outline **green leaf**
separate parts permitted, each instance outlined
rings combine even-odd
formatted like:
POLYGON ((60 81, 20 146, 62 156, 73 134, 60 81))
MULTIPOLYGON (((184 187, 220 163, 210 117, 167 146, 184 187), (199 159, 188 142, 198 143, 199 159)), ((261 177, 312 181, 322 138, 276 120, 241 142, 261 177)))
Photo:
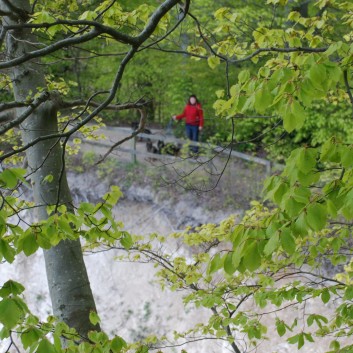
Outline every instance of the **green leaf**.
POLYGON ((201 302, 202 306, 203 306, 207 308, 212 308, 215 304, 217 297, 213 295, 204 295, 201 302))
POLYGON ((57 333, 54 333, 53 336, 53 344, 56 351, 57 352, 62 352, 62 342, 61 335, 57 333))
POLYGON ((303 106, 296 100, 295 99, 291 105, 291 111, 292 113, 295 117, 296 122, 296 126, 295 129, 299 130, 303 125, 305 121, 306 117, 306 112, 303 106))
POLYGON ((17 187, 16 186, 18 182, 18 176, 14 173, 12 169, 5 169, 0 175, 0 180, 2 180, 3 181, 5 185, 4 186, 11 189, 15 187, 17 187))
POLYGON ((123 232, 123 236, 120 238, 120 242, 123 247, 127 250, 128 250, 132 247, 134 243, 131 236, 128 232, 123 232))
POLYGON ((7 261, 11 264, 14 260, 15 256, 15 251, 8 243, 8 242, 3 239, 0 239, 0 255, 2 255, 5 259, 7 261))
POLYGON ((306 174, 312 170, 316 165, 316 149, 308 148, 303 148, 298 155, 297 159, 296 164, 300 170, 302 172, 306 174))
POLYGON ((326 74, 326 69, 324 65, 322 64, 315 64, 310 68, 309 73, 309 77, 314 87, 320 90, 322 90, 323 89, 322 84, 326 79, 327 75, 326 74))
POLYGON ((11 329, 15 327, 19 322, 23 313, 19 306, 16 303, 13 299, 7 298, 3 299, 0 303, 0 321, 6 328, 11 329))
POLYGON ((97 325, 100 321, 100 319, 98 315, 95 311, 91 310, 89 314, 89 319, 90 321, 93 325, 97 325))
POLYGON ((24 238, 22 243, 23 251, 27 257, 28 256, 29 256, 36 252, 39 246, 36 240, 36 236, 32 233, 28 233, 30 234, 26 234, 24 238))
POLYGON ((298 341, 298 349, 302 348, 304 345, 304 334, 302 333, 303 334, 299 334, 298 341))
POLYGON ((268 88, 264 88, 259 90, 255 93, 255 101, 254 106, 256 110, 260 113, 264 113, 268 107, 272 104, 273 98, 273 97, 269 91, 268 88))
POLYGON ((44 235, 39 233, 36 240, 39 246, 44 249, 49 249, 53 246, 52 245, 49 239, 44 235))
POLYGON ((42 183, 49 183, 53 182, 54 178, 55 177, 51 174, 49 174, 43 178, 42 183))
MULTIPOLYGON (((320 328, 322 328, 322 322, 326 324, 328 323, 328 319, 327 318, 320 315, 312 314, 308 316, 307 322, 309 327, 310 326, 315 322, 318 326, 320 328)), ((311 340, 307 338, 309 341, 311 340)), ((313 342, 312 340, 311 342, 313 342)))
POLYGON ((81 214, 92 214, 94 212, 95 206, 92 204, 87 202, 83 202, 81 203, 80 204, 78 210, 81 214))
POLYGON ((243 247, 239 247, 238 249, 237 247, 237 250, 233 252, 232 260, 233 264, 233 266, 237 269, 241 261, 242 257, 241 252, 242 254, 243 247))
POLYGON ((224 269, 227 274, 232 275, 236 270, 236 268, 233 263, 233 252, 229 252, 225 257, 224 264, 224 269))
POLYGON ((314 230, 318 231, 324 228, 326 224, 327 220, 327 211, 325 206, 321 204, 317 203, 313 203, 308 206, 306 212, 306 221, 310 227, 314 230))
POLYGON ((329 302, 331 296, 330 295, 329 291, 326 289, 322 292, 321 297, 321 299, 325 304, 329 302))
POLYGON ((331 44, 325 52, 325 55, 328 56, 332 55, 334 53, 341 48, 343 43, 341 42, 343 41, 337 41, 339 42, 335 42, 331 44))
POLYGON ((27 172, 26 169, 20 168, 11 168, 11 172, 15 175, 18 180, 25 181, 24 176, 25 176, 27 172))
POLYGON ((294 344, 297 343, 298 345, 298 349, 300 349, 304 344, 304 333, 300 333, 287 339, 287 340, 290 344, 294 344))
POLYGON ((119 353, 122 349, 123 348, 127 346, 125 340, 118 336, 117 336, 112 339, 110 347, 113 352, 114 353, 119 353))
POLYGON ((25 331, 21 334, 21 340, 24 348, 26 349, 28 348, 39 341, 39 339, 43 336, 43 332, 37 328, 33 327, 25 331))
POLYGON ((149 351, 149 350, 148 346, 142 345, 144 346, 139 347, 136 351, 136 353, 148 353, 149 351))
POLYGON ((294 335, 296 336, 293 336, 287 339, 288 343, 293 344, 297 343, 299 338, 299 335, 294 335))
POLYGON ((250 77, 250 71, 248 70, 242 70, 238 75, 238 79, 239 83, 245 83, 250 77))
POLYGON ((33 18, 34 17, 33 23, 51 23, 55 21, 55 19, 49 12, 42 10, 44 11, 37 12, 33 14, 33 18))
POLYGON ((97 14, 96 12, 87 10, 88 11, 83 12, 79 17, 79 20, 95 20, 96 16, 97 18, 97 14))
POLYGON ((342 146, 341 151, 340 149, 341 155, 341 162, 343 167, 346 168, 353 166, 353 146, 342 146))
POLYGON ((9 280, 1 287, 0 292, 0 296, 4 298, 9 296, 10 295, 16 295, 14 296, 21 294, 24 290, 25 289, 22 284, 19 283, 11 280, 9 280))
POLYGON ((338 352, 340 349, 340 344, 337 340, 333 340, 332 342, 331 340, 330 347, 332 349, 334 350, 332 351, 338 352))
POLYGON ((337 144, 334 138, 331 138, 324 143, 321 148, 321 152, 320 159, 322 162, 329 161, 337 163, 340 162, 341 158, 340 151, 337 147, 337 144))
POLYGON ((7 230, 7 226, 6 221, 4 218, 4 217, 6 218, 7 217, 5 214, 3 218, 1 212, 0 214, 0 237, 1 237, 5 234, 7 230))
POLYGON ((118 186, 111 186, 109 193, 105 194, 103 197, 107 204, 113 206, 116 204, 123 194, 118 186))
POLYGON ((286 106, 286 107, 281 113, 283 117, 283 123, 284 129, 288 132, 292 132, 296 127, 297 126, 296 121, 296 117, 292 114, 289 103, 286 106))
POLYGON ((248 110, 252 110, 254 106, 255 98, 255 94, 254 96, 253 94, 249 96, 246 100, 241 110, 242 113, 244 113, 248 111, 248 110))
POLYGON ((0 341, 6 339, 10 337, 11 332, 8 328, 4 327, 2 327, 2 329, 0 331, 0 341))
POLYGON ((353 298, 353 286, 347 286, 346 291, 345 289, 344 299, 348 300, 352 300, 353 298))
POLYGON ((344 204, 341 210, 341 211, 345 218, 349 220, 352 219, 353 219, 353 188, 346 196, 344 200, 344 204))
POLYGON ((37 350, 36 349, 36 353, 57 353, 54 346, 51 342, 47 341, 49 340, 45 338, 39 343, 37 350))
POLYGON ((290 196, 289 198, 285 200, 284 204, 284 208, 290 217, 294 217, 298 215, 304 206, 304 204, 300 203, 295 200, 293 196, 290 196))
POLYGON ((56 33, 62 31, 66 32, 66 28, 62 25, 54 25, 52 26, 47 29, 47 33, 49 34, 52 39, 56 33))
POLYGON ((306 221, 306 216, 305 218, 304 212, 302 212, 297 219, 294 224, 292 228, 294 234, 302 235, 306 235, 308 231, 309 227, 306 221))
POLYGON ((330 85, 327 87, 334 88, 335 88, 335 85, 342 80, 343 73, 342 68, 335 63, 331 62, 328 64, 327 62, 325 65, 329 83, 330 85))
POLYGON ((304 173, 299 170, 298 169, 297 178, 299 182, 300 182, 302 186, 309 186, 316 182, 320 179, 320 173, 315 172, 309 173, 304 173))
POLYGON ((283 199, 284 194, 289 190, 289 187, 287 183, 285 182, 281 182, 283 183, 278 183, 278 185, 274 192, 273 197, 274 201, 278 204, 280 204, 283 199))
POLYGON ((99 343, 100 341, 100 332, 94 331, 90 331, 89 330, 88 335, 89 340, 90 340, 95 343, 99 343))
POLYGON ((279 245, 279 235, 277 231, 269 240, 265 246, 264 250, 264 254, 267 256, 272 254, 278 247, 279 245))
POLYGON ((281 338, 286 332, 286 327, 283 321, 281 320, 277 320, 276 323, 276 328, 279 335, 281 338))
POLYGON ((220 63, 220 58, 217 56, 209 56, 207 60, 208 64, 211 69, 215 69, 220 63))
POLYGON ((310 80, 311 79, 305 78, 302 82, 300 86, 299 97, 303 105, 307 107, 311 106, 313 99, 314 101, 317 97, 317 91, 312 84, 310 80))
POLYGON ((73 235, 73 230, 72 226, 69 222, 68 219, 64 218, 65 217, 60 217, 58 220, 58 229, 67 236, 69 236, 73 235))
POLYGON ((283 125, 285 129, 287 132, 291 132, 296 129, 298 130, 299 129, 303 126, 305 119, 306 114, 303 107, 301 106, 299 102, 296 101, 292 101, 292 103, 287 103, 284 108, 285 109, 281 109, 280 113, 282 114, 283 118, 283 125))
POLYGON ((297 186, 292 189, 292 194, 294 199, 298 202, 304 204, 308 203, 309 199, 310 199, 311 193, 309 189, 305 187, 299 186, 297 186))
POLYGON ((280 237, 282 248, 290 255, 291 255, 295 252, 296 248, 295 240, 291 234, 290 230, 286 228, 280 230, 280 237))
POLYGON ((90 343, 86 342, 81 342, 78 347, 78 353, 84 353, 91 352, 92 350, 92 345, 90 343))
POLYGON ((223 263, 223 261, 219 253, 217 253, 212 259, 209 266, 208 273, 211 274, 217 271, 222 267, 223 263))
POLYGON ((218 90, 215 92, 218 99, 220 99, 224 97, 225 95, 225 91, 223 90, 218 90))
POLYGON ((313 324, 315 315, 311 314, 313 315, 309 315, 307 319, 307 323, 309 327, 313 324))
POLYGON ((243 260, 244 264, 244 265, 248 270, 253 272, 261 266, 261 257, 259 252, 258 247, 257 241, 253 241, 246 249, 243 260))

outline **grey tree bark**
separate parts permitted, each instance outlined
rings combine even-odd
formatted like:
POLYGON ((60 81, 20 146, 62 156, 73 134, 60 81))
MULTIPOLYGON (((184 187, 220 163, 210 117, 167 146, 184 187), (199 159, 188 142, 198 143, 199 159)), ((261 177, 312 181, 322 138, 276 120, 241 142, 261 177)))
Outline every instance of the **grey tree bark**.
MULTIPOLYGON (((76 329, 80 335, 87 337, 88 331, 99 328, 89 322, 89 312, 96 309, 82 254, 80 240, 76 241, 63 241, 51 249, 44 252, 48 282, 54 315, 76 329)), ((48 215, 46 209, 46 205, 64 204, 71 208, 71 197, 64 169, 62 150, 58 139, 49 139, 40 142, 29 148, 26 152, 33 191, 39 220, 47 219, 48 215), (43 182, 46 175, 51 175, 55 178, 49 183, 43 182)), ((37 59, 12 67, 10 72, 13 85, 14 99, 19 102, 23 102, 36 93, 46 89, 45 74, 37 59)), ((48 100, 40 105, 21 125, 23 143, 27 144, 42 136, 58 132, 57 115, 55 99, 51 99, 48 93, 48 100)), ((36 39, 31 33, 31 29, 18 29, 7 32, 6 37, 7 56, 10 60, 34 50, 36 39)), ((30 5, 28 0, 11 0, 11 4, 6 0, 0 0, 0 10, 3 15, 3 25, 18 24, 26 21, 26 14, 30 12, 30 5)), ((17 108, 18 115, 26 108, 17 108)))
MULTIPOLYGON (((126 65, 132 58, 142 44, 151 37, 159 22, 180 0, 164 0, 151 16, 148 23, 138 35, 133 37, 96 22, 93 23, 93 29, 79 36, 72 36, 58 41, 44 48, 37 43, 37 38, 31 34, 30 25, 26 24, 31 10, 29 0, 0 0, 0 14, 2 18, 3 26, 7 26, 6 31, 0 31, 0 42, 6 37, 7 56, 5 61, 0 62, 0 68, 9 70, 11 75, 15 100, 16 104, 22 104, 31 100, 32 104, 17 109, 17 115, 16 122, 20 122, 24 147, 26 153, 39 221, 48 218, 46 209, 48 205, 55 205, 64 204, 71 209, 71 197, 65 174, 65 168, 63 154, 58 137, 48 138, 48 136, 58 136, 57 107, 56 99, 46 92, 45 73, 39 60, 42 55, 48 55, 65 47, 88 41, 103 33, 109 34, 119 42, 127 44, 130 48, 121 62, 108 95, 102 103, 79 124, 71 129, 72 133, 111 103, 115 96, 126 65), (49 175, 53 175, 53 180, 49 183, 44 180, 49 175), (35 93, 40 95, 34 99, 35 93)), ((80 241, 61 241, 58 246, 44 252, 49 287, 54 315, 76 329, 80 335, 85 336, 91 330, 100 328, 91 324, 89 320, 89 312, 96 309, 81 251, 80 241)), ((189 8, 190 0, 186 0, 183 8, 184 16, 162 37, 150 45, 154 45, 174 31, 184 18, 189 8)), ((50 24, 43 24, 43 28, 50 24)))

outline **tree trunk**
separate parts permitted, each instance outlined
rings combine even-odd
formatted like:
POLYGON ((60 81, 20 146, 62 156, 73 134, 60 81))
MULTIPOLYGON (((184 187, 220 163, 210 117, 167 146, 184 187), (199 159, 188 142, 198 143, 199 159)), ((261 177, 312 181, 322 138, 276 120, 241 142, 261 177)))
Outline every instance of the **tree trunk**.
MULTIPOLYGON (((80 335, 87 336, 88 331, 99 328, 90 324, 89 315, 91 310, 96 310, 82 254, 80 240, 75 241, 63 241, 51 249, 44 252, 48 282, 54 315, 78 331, 80 335)), ((46 209, 47 205, 64 204, 71 208, 71 197, 64 169, 62 149, 57 138, 47 140, 37 143, 26 152, 33 191, 39 220, 47 219, 48 215, 46 209), (51 174, 54 178, 52 182, 45 182, 44 178, 51 174)), ((11 73, 15 101, 25 101, 39 91, 39 89, 45 90, 46 86, 43 68, 38 61, 30 61, 12 68, 11 73)), ((21 127, 23 143, 26 144, 42 136, 58 132, 57 113, 54 100, 48 100, 35 110, 33 114, 22 123, 21 127)), ((28 29, 11 30, 6 36, 7 54, 10 60, 34 49, 33 45, 37 40, 28 29)), ((27 20, 26 13, 30 13, 30 5, 28 0, 11 0, 12 8, 7 7, 8 0, 0 0, 0 10, 12 13, 3 17, 3 24, 18 24, 27 20)), ((19 115, 23 109, 18 109, 19 115)))

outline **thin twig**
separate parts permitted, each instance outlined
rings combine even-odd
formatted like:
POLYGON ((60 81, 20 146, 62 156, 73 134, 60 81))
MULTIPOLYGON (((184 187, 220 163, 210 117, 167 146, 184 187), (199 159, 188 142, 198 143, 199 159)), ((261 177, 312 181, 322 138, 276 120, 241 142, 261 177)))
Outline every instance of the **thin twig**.
POLYGON ((344 80, 346 88, 346 91, 349 97, 350 101, 353 107, 353 96, 351 90, 352 89, 349 84, 348 75, 348 71, 346 70, 343 71, 344 80))
POLYGON ((50 96, 49 92, 45 91, 41 93, 39 97, 34 100, 33 102, 28 104, 29 105, 28 107, 20 116, 13 120, 9 122, 2 125, 1 126, 0 130, 0 134, 4 134, 7 131, 16 126, 20 124, 32 114, 36 108, 40 107, 39 106, 50 98, 50 96))

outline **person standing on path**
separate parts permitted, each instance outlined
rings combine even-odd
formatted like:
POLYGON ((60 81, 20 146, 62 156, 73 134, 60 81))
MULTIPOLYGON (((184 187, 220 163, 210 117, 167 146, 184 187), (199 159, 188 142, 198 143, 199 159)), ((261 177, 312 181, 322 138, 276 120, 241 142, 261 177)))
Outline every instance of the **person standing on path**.
MULTIPOLYGON (((175 120, 180 120, 185 118, 186 128, 186 132, 187 138, 194 142, 198 142, 199 138, 199 132, 203 129, 204 121, 202 106, 195 95, 191 95, 188 100, 187 104, 184 109, 183 113, 179 115, 174 115, 172 118, 175 120)), ((192 145, 191 150, 196 153, 198 152, 198 147, 192 145)))

